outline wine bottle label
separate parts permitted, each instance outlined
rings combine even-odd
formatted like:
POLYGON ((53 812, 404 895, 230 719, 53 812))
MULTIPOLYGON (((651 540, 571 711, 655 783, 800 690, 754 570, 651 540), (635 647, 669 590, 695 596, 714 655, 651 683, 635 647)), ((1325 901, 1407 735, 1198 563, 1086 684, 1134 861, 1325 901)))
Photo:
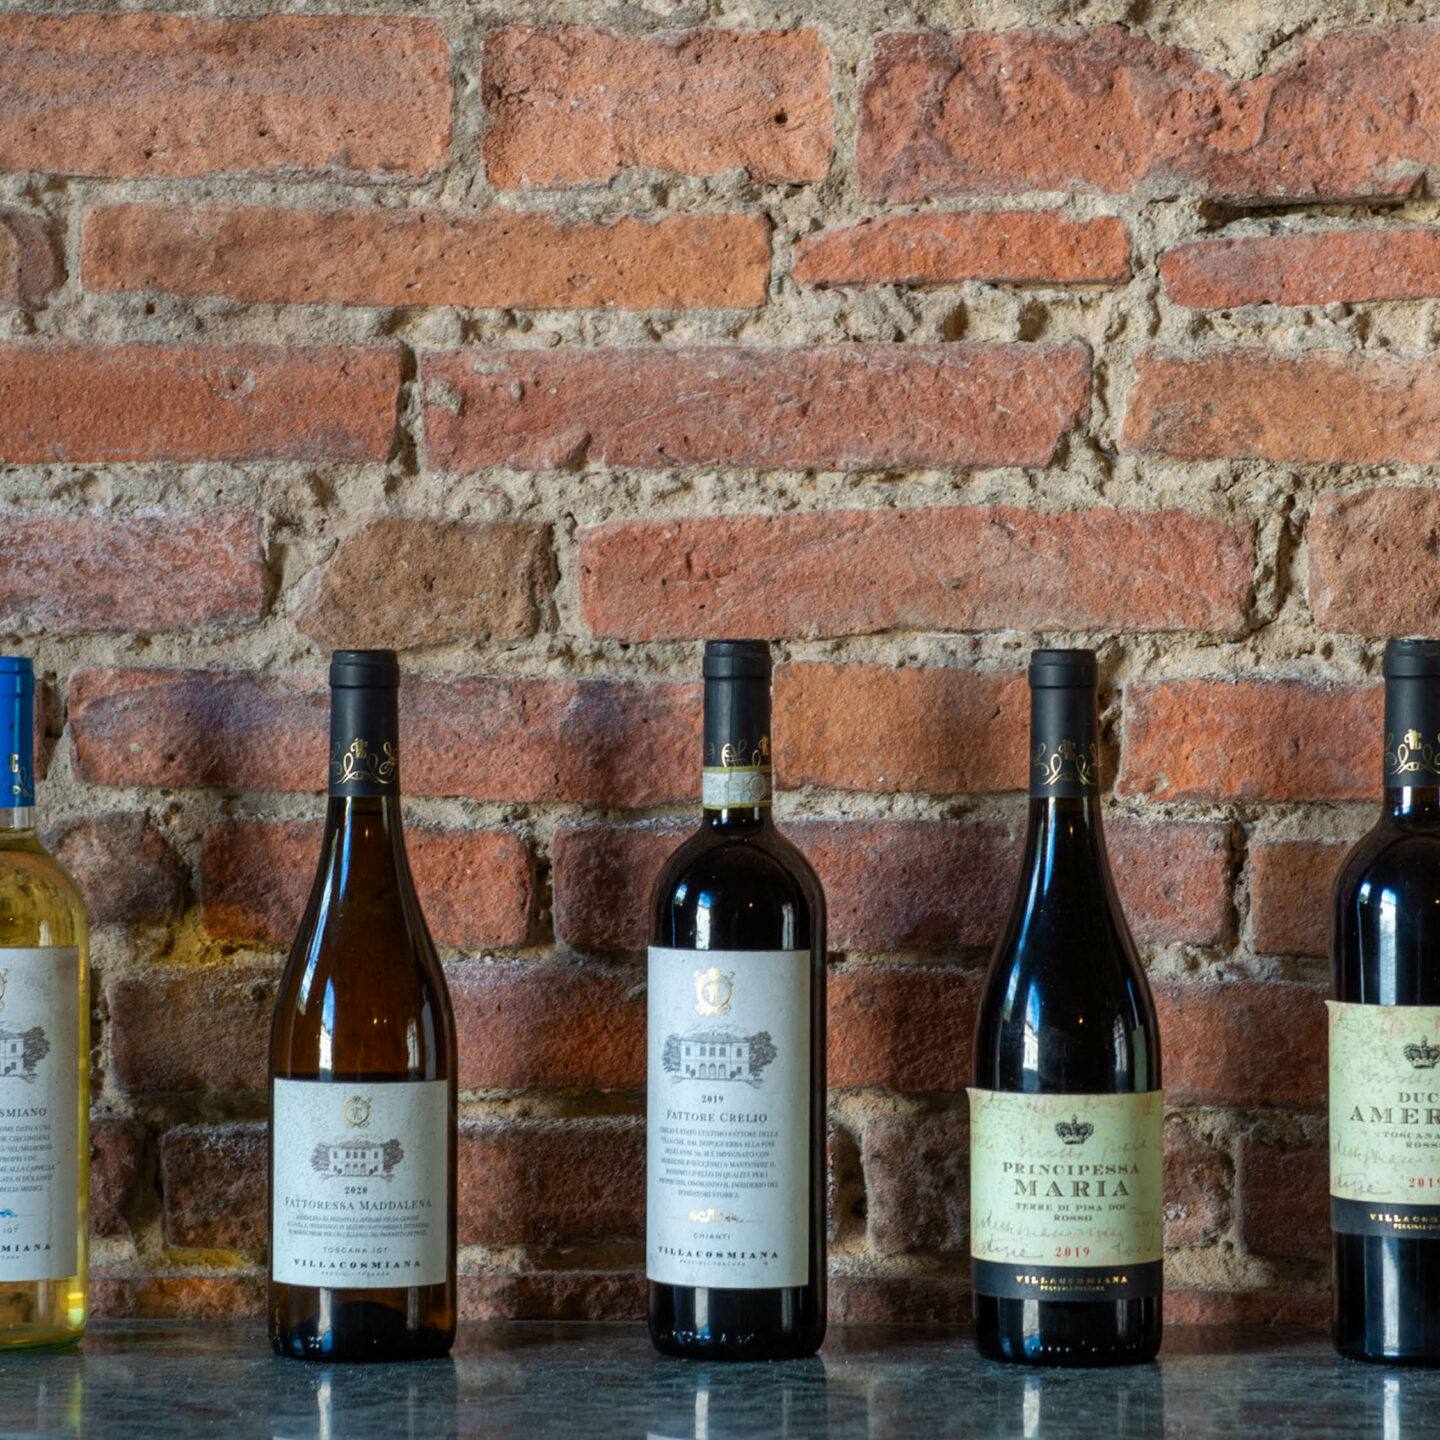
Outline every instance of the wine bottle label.
POLYGON ((1159 1091, 1123 1095, 1023 1094, 973 1088, 969 1090, 971 1121, 972 1284, 977 1295, 1073 1302, 1158 1296, 1162 1287, 1163 1229, 1163 1094, 1159 1091))
POLYGON ((772 767, 766 766, 723 768, 705 767, 702 773, 702 806, 707 809, 721 809, 772 805, 772 767))
POLYGON ((281 1283, 339 1289, 405 1288, 444 1283, 448 1274, 449 1197, 448 1166, 449 1085, 444 1081, 338 1082, 275 1078, 272 1087, 272 1278, 281 1283))
POLYGON ((811 1024, 810 951, 701 951, 653 947, 649 950, 647 1129, 647 1278, 674 1286, 737 1289, 804 1286, 809 1278, 811 1024))
POLYGON ((1415 1238, 1440 1235, 1440 1006, 1390 1006, 1329 1001, 1329 1113, 1331 1225, 1339 1233, 1384 1235, 1415 1238))
POLYGON ((79 951, 76 947, 0 948, 0 1283, 60 1279, 76 1275, 78 1266, 79 1146, 79 951))

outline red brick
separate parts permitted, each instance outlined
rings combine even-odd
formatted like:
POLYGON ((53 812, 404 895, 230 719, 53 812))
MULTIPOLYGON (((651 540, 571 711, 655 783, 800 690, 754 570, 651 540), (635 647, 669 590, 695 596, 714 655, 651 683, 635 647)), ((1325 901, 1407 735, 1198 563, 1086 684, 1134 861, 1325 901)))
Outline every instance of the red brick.
POLYGON ((1049 463, 1062 436, 1089 414, 1090 353, 1077 344, 915 345, 857 344, 795 347, 649 347, 506 351, 481 349, 426 353, 421 361, 426 447, 431 466, 445 472, 470 472, 493 464, 534 471, 594 465, 659 469, 712 465, 831 469, 973 465, 1043 466, 1049 463))
POLYGON ((969 1278, 949 1275, 897 1276, 842 1274, 831 1274, 828 1290, 829 1317, 832 1322, 847 1324, 913 1324, 946 1325, 967 1324, 973 1319, 973 1303, 969 1278))
POLYGON ((138 1121, 122 1116, 99 1115, 91 1117, 89 1155, 91 1234, 97 1237, 131 1236, 134 1227, 134 1207, 145 1166, 145 1129, 138 1121))
POLYGON ((513 26, 491 32, 486 38, 481 94, 490 122, 481 146, 491 184, 501 189, 540 188, 604 182, 632 166, 704 177, 743 168, 757 181, 801 183, 823 179, 829 167, 834 138, 829 55, 813 29, 788 32, 701 28, 634 36, 559 24, 547 27, 513 26))
MULTIPOLYGON (((689 796, 697 790, 700 743, 699 688, 691 685, 587 679, 424 676, 401 683, 402 785, 409 794, 464 796, 513 804, 552 800, 603 805, 647 805, 689 796)), ((314 791, 327 784, 328 697, 323 675, 118 668, 77 672, 71 679, 69 706, 76 775, 93 784, 224 787, 314 791)))
POLYGON ((463 1275, 459 1276, 459 1312, 461 1320, 630 1321, 644 1321, 647 1305, 647 1287, 643 1269, 631 1271, 547 1271, 534 1273, 463 1275))
POLYGON ((188 889, 188 869, 166 836, 139 810, 72 816, 44 827, 43 842, 71 873, 81 888, 92 924, 162 923, 174 920, 184 907, 188 889))
POLYGON ((946 285, 971 280, 1016 284, 1120 284, 1131 277, 1130 238, 1124 223, 1113 216, 1078 222, 1054 211, 998 211, 885 216, 799 238, 796 245, 795 280, 803 285, 846 285, 869 284, 946 285))
POLYGON ((166 1132, 161 1143, 161 1180, 164 1204, 164 1228, 167 1245, 183 1247, 242 1249, 264 1248, 267 1234, 267 1134, 263 1124, 181 1125, 166 1132))
POLYGON ((222 20, 153 13, 46 15, 21 13, 0 17, 0 90, 8 99, 0 124, 0 170, 140 178, 174 178, 229 173, 358 181, 421 179, 446 163, 451 130, 450 57, 439 22, 415 18, 282 15, 222 20))
POLYGON ((1227 1153, 1185 1126, 1171 1120, 1165 1124, 1165 1246, 1170 1250, 1208 1244, 1228 1225, 1230 1213, 1231 1164, 1227 1153))
POLYGON ((64 276, 47 223, 34 215, 9 207, 0 207, 0 305, 27 304, 38 300, 59 286, 64 276))
POLYGON ((1307 43, 1290 62, 1258 78, 1239 80, 1206 66, 1195 54, 1165 46, 1121 26, 890 34, 877 37, 871 62, 862 69, 857 162, 863 195, 873 200, 916 201, 936 196, 1047 191, 1143 192, 1160 197, 1188 193, 1247 199, 1331 200, 1403 196, 1440 157, 1440 144, 1427 117, 1440 99, 1440 26, 1420 24, 1338 31, 1307 43))
POLYGON ((1440 497, 1427 488, 1384 488, 1349 494, 1323 494, 1317 498, 1308 527, 1309 604, 1317 623, 1326 629, 1379 636, 1433 632, 1440 603, 1440 574, 1435 561, 1437 538, 1440 534, 1440 497))
POLYGON ((379 461, 388 458, 395 440, 401 354, 394 348, 185 344, 181 345, 96 344, 55 340, 0 344, 0 459, 7 463, 71 463, 121 461, 288 460, 379 461))
POLYGON ((1326 1089, 1327 1021, 1323 991, 1304 985, 1285 983, 1174 984, 1169 982, 1153 986, 1164 1049, 1163 1078, 1167 1101, 1170 1105, 1323 1106, 1326 1089))
MULTIPOLYGON (((267 1303, 267 1279, 261 1274, 165 1276, 127 1276, 92 1270, 90 1294, 93 1318, 169 1320, 263 1319, 267 1303)), ((103 1349, 95 1337, 91 1342, 90 1354, 103 1349)))
POLYGON ((653 221, 628 217, 605 223, 576 223, 548 213, 373 209, 332 211, 243 207, 130 204, 93 209, 86 215, 82 249, 82 282, 91 291, 153 291, 192 297, 221 296, 237 302, 535 309, 673 309, 761 306, 767 297, 770 262, 770 225, 762 215, 674 214, 653 221))
POLYGON ((601 1090, 636 1089, 645 1081, 645 977, 643 969, 614 966, 468 962, 446 968, 460 1044, 460 1085, 462 1089, 514 1089, 564 1087, 601 1090))
POLYGON ((871 1249, 882 1256, 917 1252, 969 1254, 969 1163, 967 1118, 962 1112, 937 1114, 885 1116, 866 1125, 862 1155, 867 1185, 867 1232, 871 1249))
MULTIPOLYGON (((465 947, 514 946, 526 941, 534 899, 534 864, 522 837, 509 830, 464 830, 411 826, 406 829, 407 849, 429 930, 439 944, 465 947)), ((244 822, 219 823, 207 830, 202 856, 204 917, 206 930, 217 938, 289 945, 295 935, 312 884, 324 827, 319 821, 244 822)))
POLYGON ((883 792, 909 790, 946 794, 1023 790, 1027 785, 1029 693, 1024 671, 983 672, 940 667, 791 663, 776 668, 774 683, 775 758, 782 785, 883 792))
POLYGON ((556 571, 545 526, 521 521, 432 521, 393 515, 372 515, 345 534, 294 617, 296 626, 326 648, 403 648, 448 642, 520 639, 535 635, 553 591, 556 571))
POLYGON ((153 968, 137 976, 112 981, 106 989, 110 1051, 109 1080, 122 1095, 150 1095, 211 1089, 226 1092, 263 1090, 267 1083, 270 1027, 280 974, 278 968, 241 965, 212 967, 153 968))
POLYGON ((1317 1260, 1327 1259, 1331 1252, 1328 1148, 1317 1144, 1287 1149, 1246 1135, 1240 1139, 1237 1164, 1239 1199, 1239 1234, 1242 1245, 1250 1254, 1317 1260))
POLYGON ((251 511, 219 510, 159 518, 109 519, 38 514, 8 514, 0 533, 0 628, 39 628, 53 634, 93 631, 158 632, 251 626, 264 618, 265 574, 259 515, 251 511))
MULTIPOLYGON (((645 1082, 645 972, 625 967, 468 961, 445 968, 459 1035, 461 1089, 515 1089, 561 1087, 634 1090, 645 1082)), ((165 1094, 199 1090, 260 1091, 267 1085, 269 1033, 280 968, 238 965, 213 968, 154 968, 139 976, 113 981, 107 989, 112 1081, 121 1094, 165 1094)))
MULTIPOLYGON (((915 819, 845 820, 795 819, 782 829, 815 866, 826 891, 831 949, 885 950, 992 945, 1012 903, 1023 821, 1019 811, 1012 822, 955 822, 915 819)), ((649 943, 649 895, 661 866, 694 826, 681 821, 618 826, 607 822, 565 822, 557 829, 552 851, 556 934, 576 947, 639 950, 649 943)), ((1106 831, 1117 884, 1136 938, 1148 942, 1212 943, 1228 921, 1228 858, 1223 827, 1180 822, 1142 823, 1120 817, 1106 831)))
POLYGON ((1162 454, 1174 459, 1253 458, 1282 461, 1369 464, 1400 462, 1427 463, 1440 458, 1440 363, 1430 356, 1377 355, 1314 351, 1289 356, 1256 346, 1220 349, 1191 358, 1159 349, 1146 350, 1138 357, 1123 430, 1122 448, 1130 452, 1162 454))
POLYGON ((1253 304, 1307 306, 1440 296, 1440 230, 1406 227, 1204 240, 1178 246, 1160 257, 1159 270, 1170 300, 1191 308, 1224 309, 1253 304))
POLYGON ((1250 846, 1250 880, 1253 941, 1255 952, 1323 956, 1329 954, 1332 885, 1352 841, 1299 841, 1259 841, 1250 846))
POLYGON ((947 506, 612 522, 580 532, 581 610, 595 635, 640 641, 738 633, 777 637, 865 634, 895 629, 970 630, 1028 629, 1237 630, 1243 622, 1253 575, 1253 544, 1248 525, 1205 519, 1178 511, 1138 512, 1101 507, 1046 515, 1008 506, 947 506))
POLYGON ((1379 687, 1255 679, 1232 681, 1192 680, 1131 683, 1124 694, 1124 740, 1117 792, 1168 801, 1207 800, 1354 800, 1371 798, 1379 787, 1382 696, 1379 687))
POLYGON ((829 975, 828 1081, 832 1088, 870 1087, 913 1092, 962 1091, 972 1084, 972 1038, 982 973, 948 966, 929 969, 852 964, 835 970, 829 975))
POLYGON ((643 1240, 645 1225, 645 1133, 639 1118, 584 1120, 530 1120, 468 1124, 461 1128, 458 1211, 460 1244, 552 1244, 588 1238, 643 1240))
MULTIPOLYGON (((1246 1325, 1317 1325, 1329 1323, 1331 1314, 1331 1298, 1328 1288, 1323 1292, 1178 1290, 1167 1286, 1165 1297, 1165 1321, 1169 1326, 1246 1325)), ((1175 1342, 1167 1338, 1166 1350, 1172 1353, 1177 1349, 1175 1342)), ((1202 1335, 1196 1342, 1202 1346, 1205 1342, 1202 1335)))

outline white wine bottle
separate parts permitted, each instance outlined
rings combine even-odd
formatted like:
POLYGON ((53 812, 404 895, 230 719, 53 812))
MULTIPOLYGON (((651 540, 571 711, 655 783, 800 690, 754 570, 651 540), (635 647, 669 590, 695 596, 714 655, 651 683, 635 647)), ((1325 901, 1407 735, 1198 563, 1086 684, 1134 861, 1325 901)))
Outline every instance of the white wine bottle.
POLYGON ((317 1360, 406 1359, 444 1354, 454 1341, 456 1315, 456 1034, 446 983, 417 898, 404 843, 399 794, 398 663, 392 651, 339 651, 332 658, 330 798, 319 869, 277 998, 271 1046, 270 1336, 275 1353, 317 1360))
POLYGON ((0 914, 0 1347, 57 1348, 76 1343, 85 1332, 88 1298, 89 1015, 88 919, 80 891, 62 865, 42 847, 35 832, 33 747, 34 677, 29 659, 0 656, 0 914))

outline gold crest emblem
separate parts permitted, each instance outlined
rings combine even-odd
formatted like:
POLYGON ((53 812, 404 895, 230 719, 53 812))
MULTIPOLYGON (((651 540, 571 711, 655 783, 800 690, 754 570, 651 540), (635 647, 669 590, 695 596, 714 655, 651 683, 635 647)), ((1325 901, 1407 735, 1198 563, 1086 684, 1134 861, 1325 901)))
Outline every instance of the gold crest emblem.
POLYGON ((361 1128, 368 1126, 370 1118, 370 1102, 362 1096, 355 1095, 347 1099, 344 1105, 344 1116, 346 1124, 353 1128, 361 1128))
POLYGON ((716 1015, 728 1012, 733 992, 734 972, 726 973, 714 966, 707 970, 694 972, 695 990, 697 998, 696 1011, 702 1015, 716 1015))

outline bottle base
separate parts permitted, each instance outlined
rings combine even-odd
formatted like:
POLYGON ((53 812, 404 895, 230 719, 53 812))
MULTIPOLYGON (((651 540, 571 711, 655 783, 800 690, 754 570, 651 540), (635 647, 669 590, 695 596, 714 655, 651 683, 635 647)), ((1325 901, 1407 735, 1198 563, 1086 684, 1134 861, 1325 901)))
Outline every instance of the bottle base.
POLYGON ((1160 1297, 1114 1302, 1044 1302, 975 1295, 975 1345, 981 1356, 998 1362, 1036 1367, 1089 1368, 1148 1364, 1156 1359, 1163 1339, 1160 1297))
POLYGON ((824 1285, 780 1289, 740 1290, 675 1287, 650 1280, 648 1325, 651 1340, 657 1352, 682 1358, 729 1362, 759 1362, 807 1358, 819 1351, 826 1334, 824 1285))
POLYGON ((454 1343, 454 1329, 408 1326, 403 1315, 390 1307, 364 1302, 335 1306, 329 1326, 322 1329, 316 1317, 283 1328, 272 1325, 270 1333, 271 1348, 277 1356, 328 1363, 371 1363, 431 1359, 446 1356, 454 1343))
POLYGON ((56 1352, 76 1348, 83 1338, 86 1329, 83 1325, 78 1329, 49 1326, 17 1326, 0 1328, 0 1352, 22 1350, 32 1353, 56 1352))

